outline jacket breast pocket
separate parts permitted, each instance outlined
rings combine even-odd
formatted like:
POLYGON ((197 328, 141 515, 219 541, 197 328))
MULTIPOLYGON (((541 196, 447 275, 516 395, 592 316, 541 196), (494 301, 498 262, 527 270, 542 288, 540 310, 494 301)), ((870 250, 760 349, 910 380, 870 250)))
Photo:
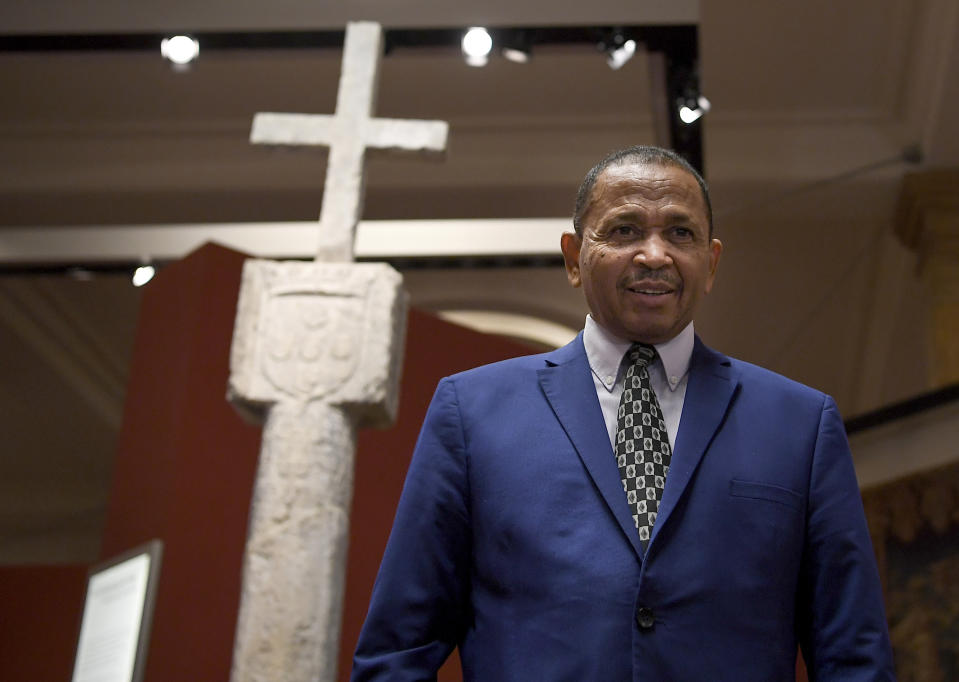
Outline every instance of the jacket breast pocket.
POLYGON ((725 583, 742 604, 765 605, 758 610, 770 613, 784 613, 783 609, 792 608, 784 602, 775 601, 785 595, 789 595, 789 605, 794 599, 806 522, 803 511, 805 502, 803 495, 787 487, 766 482, 732 479, 729 483, 729 492, 726 498, 726 517, 721 520, 728 530, 723 536, 723 549, 731 571, 725 583))
POLYGON ((801 494, 791 489, 772 484, 760 482, 731 479, 729 492, 731 496, 736 497, 768 501, 789 507, 798 511, 802 508, 803 498, 801 494))

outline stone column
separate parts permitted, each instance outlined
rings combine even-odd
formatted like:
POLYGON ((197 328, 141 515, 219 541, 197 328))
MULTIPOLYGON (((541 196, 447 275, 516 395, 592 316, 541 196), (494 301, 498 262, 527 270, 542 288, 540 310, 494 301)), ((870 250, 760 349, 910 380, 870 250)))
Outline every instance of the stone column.
POLYGON ((959 168, 930 170, 906 175, 903 182, 897 217, 896 232, 904 244, 919 254, 919 272, 928 294, 929 322, 928 336, 930 343, 929 359, 931 389, 959 382, 959 168))
POLYGON ((272 682, 277 680, 332 682, 336 677, 357 427, 390 425, 396 413, 407 301, 399 274, 386 264, 335 264, 251 260, 245 264, 231 359, 230 398, 250 419, 266 422, 252 506, 232 675, 232 680, 272 682))

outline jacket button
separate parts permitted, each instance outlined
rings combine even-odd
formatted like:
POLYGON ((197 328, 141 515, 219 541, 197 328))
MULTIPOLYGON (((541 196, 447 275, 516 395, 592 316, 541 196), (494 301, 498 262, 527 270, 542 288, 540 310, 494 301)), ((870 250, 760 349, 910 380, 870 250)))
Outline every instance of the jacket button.
POLYGON ((655 623, 655 618, 653 610, 644 606, 638 609, 636 613, 636 619, 638 624, 641 629, 651 629, 655 623))

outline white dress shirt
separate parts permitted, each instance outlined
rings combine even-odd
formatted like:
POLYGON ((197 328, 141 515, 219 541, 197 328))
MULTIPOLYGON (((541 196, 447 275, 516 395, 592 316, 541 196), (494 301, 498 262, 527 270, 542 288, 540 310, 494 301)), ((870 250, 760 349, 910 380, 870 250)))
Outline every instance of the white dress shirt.
MULTIPOLYGON (((632 342, 612 335, 587 315, 583 340, 597 395, 607 427, 610 443, 614 444, 618 406, 622 394, 626 368, 623 362, 624 357, 632 342)), ((678 335, 669 341, 654 346, 659 356, 649 368, 650 381, 660 406, 667 429, 670 445, 674 448, 683 408, 688 378, 688 371, 694 343, 694 325, 691 321, 678 335)))

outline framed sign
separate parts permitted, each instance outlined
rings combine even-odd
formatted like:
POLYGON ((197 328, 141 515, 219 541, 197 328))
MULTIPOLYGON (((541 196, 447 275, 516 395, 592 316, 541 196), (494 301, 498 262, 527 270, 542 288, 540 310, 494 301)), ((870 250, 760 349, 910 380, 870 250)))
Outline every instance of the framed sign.
POLYGON ((147 543, 92 567, 89 574, 72 680, 76 682, 142 682, 162 551, 162 541, 153 540, 147 543))

